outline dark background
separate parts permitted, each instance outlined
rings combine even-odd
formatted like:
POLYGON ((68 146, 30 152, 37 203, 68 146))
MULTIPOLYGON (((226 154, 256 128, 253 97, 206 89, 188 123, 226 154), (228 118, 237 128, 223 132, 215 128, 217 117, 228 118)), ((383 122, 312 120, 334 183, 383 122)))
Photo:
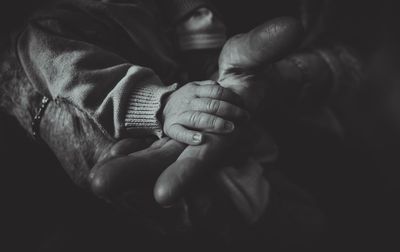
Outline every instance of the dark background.
MULTIPOLYGON (((326 242, 327 250, 369 249, 385 251, 391 248, 400 248, 397 239, 399 235, 399 183, 400 105, 399 86, 400 54, 399 41, 400 25, 396 1, 341 1, 332 6, 327 16, 326 34, 330 37, 357 50, 369 71, 359 98, 348 110, 351 119, 348 123, 347 142, 339 143, 324 131, 290 126, 281 127, 277 132, 279 141, 287 146, 282 150, 289 160, 282 164, 291 178, 314 195, 331 222, 331 229, 326 242)), ((93 198, 85 192, 74 186, 46 147, 32 141, 12 118, 0 113, 0 161, 2 187, 1 204, 1 227, 6 251, 23 251, 27 249, 44 248, 57 243, 62 251, 93 249, 97 240, 108 239, 96 231, 94 237, 87 235, 95 229, 114 228, 124 221, 115 216, 106 221, 103 216, 112 212, 109 206, 93 198), (74 230, 76 239, 81 239, 80 248, 69 247, 69 230, 74 230)), ((228 24, 230 34, 246 31, 270 18, 283 15, 297 16, 299 11, 294 1, 220 1, 215 2, 228 24)), ((4 40, 10 31, 17 29, 32 10, 40 6, 44 1, 7 0, 0 3, 0 31, 4 40)))

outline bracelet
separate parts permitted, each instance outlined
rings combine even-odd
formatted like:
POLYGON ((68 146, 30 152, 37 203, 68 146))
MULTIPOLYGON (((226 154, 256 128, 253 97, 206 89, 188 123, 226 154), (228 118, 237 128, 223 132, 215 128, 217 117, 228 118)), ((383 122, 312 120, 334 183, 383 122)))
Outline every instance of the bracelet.
POLYGON ((41 120, 44 114, 45 110, 50 102, 51 101, 49 97, 43 96, 41 103, 37 112, 33 119, 31 126, 32 126, 32 134, 35 140, 41 140, 40 133, 40 126, 41 120))

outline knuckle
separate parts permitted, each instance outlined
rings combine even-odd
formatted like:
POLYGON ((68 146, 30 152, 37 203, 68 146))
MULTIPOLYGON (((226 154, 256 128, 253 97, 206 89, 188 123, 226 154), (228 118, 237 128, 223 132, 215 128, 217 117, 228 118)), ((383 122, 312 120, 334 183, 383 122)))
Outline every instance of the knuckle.
POLYGON ((180 137, 181 141, 186 142, 186 143, 190 142, 190 137, 187 131, 185 130, 181 131, 180 132, 180 137))
POLYGON ((208 124, 211 128, 215 128, 217 126, 218 118, 213 116, 212 116, 208 118, 208 124))
POLYGON ((189 83, 183 86, 186 88, 188 89, 186 90, 191 90, 189 91, 194 92, 195 88, 196 90, 197 85, 194 83, 189 83))
POLYGON ((169 127, 167 127, 165 131, 167 132, 165 133, 171 136, 171 137, 175 137, 179 134, 176 134, 180 131, 176 131, 176 124, 174 124, 170 125, 169 127))
POLYGON ((211 96, 216 98, 218 99, 222 97, 224 91, 223 87, 219 86, 212 86, 211 90, 210 93, 211 91, 211 96))
POLYGON ((182 130, 182 129, 175 128, 171 137, 177 140, 177 141, 186 142, 188 141, 188 137, 189 138, 187 133, 186 130, 182 130))
POLYGON ((220 102, 216 100, 210 100, 207 107, 208 107, 208 111, 212 112, 210 113, 214 113, 218 112, 218 111, 220 107, 220 102))
POLYGON ((194 112, 192 112, 189 117, 189 123, 193 125, 194 126, 198 125, 199 123, 200 117, 200 113, 196 111, 194 112))
POLYGON ((193 82, 189 82, 191 83, 187 83, 186 85, 183 85, 189 88, 195 88, 196 86, 197 85, 193 82))

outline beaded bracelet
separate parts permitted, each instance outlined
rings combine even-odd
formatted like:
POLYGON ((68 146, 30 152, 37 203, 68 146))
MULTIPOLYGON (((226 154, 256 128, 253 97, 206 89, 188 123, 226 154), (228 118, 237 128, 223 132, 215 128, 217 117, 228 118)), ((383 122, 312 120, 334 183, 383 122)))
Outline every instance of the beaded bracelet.
POLYGON ((47 97, 45 96, 42 97, 41 103, 37 112, 33 119, 31 126, 32 126, 32 134, 35 140, 41 140, 40 133, 40 126, 41 120, 48 105, 51 100, 47 97))

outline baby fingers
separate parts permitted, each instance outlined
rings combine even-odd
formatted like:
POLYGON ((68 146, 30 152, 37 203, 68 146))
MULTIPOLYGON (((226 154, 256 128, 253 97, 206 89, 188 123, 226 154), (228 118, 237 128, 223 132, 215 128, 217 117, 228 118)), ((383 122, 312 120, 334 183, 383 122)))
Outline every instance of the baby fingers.
POLYGON ((250 116, 248 112, 241 108, 228 102, 223 101, 214 99, 206 98, 197 98, 192 100, 191 104, 193 110, 203 112, 221 117, 227 119, 234 120, 248 120, 250 116))
POLYGON ((232 122, 213 115, 202 112, 196 111, 188 111, 183 113, 179 116, 174 124, 167 128, 166 134, 177 141, 191 145, 200 145, 203 141, 203 135, 199 131, 215 133, 220 134, 224 134, 229 133, 233 131, 235 127, 232 122))
POLYGON ((233 131, 235 127, 233 123, 220 117, 210 114, 198 111, 189 111, 182 113, 176 122, 186 127, 191 129, 209 132, 214 133, 229 133, 233 131))

